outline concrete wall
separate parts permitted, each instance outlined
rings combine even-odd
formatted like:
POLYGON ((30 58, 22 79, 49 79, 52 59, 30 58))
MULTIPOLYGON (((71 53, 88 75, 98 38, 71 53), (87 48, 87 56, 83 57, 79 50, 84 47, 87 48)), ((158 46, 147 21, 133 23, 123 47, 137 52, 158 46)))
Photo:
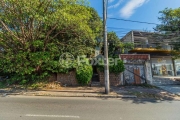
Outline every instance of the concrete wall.
POLYGON ((129 42, 134 42, 132 38, 132 32, 128 33, 123 39, 123 42, 126 42, 124 43, 129 42))
POLYGON ((150 61, 146 61, 145 64, 145 71, 146 79, 148 84, 152 84, 153 81, 152 76, 151 64, 150 61))

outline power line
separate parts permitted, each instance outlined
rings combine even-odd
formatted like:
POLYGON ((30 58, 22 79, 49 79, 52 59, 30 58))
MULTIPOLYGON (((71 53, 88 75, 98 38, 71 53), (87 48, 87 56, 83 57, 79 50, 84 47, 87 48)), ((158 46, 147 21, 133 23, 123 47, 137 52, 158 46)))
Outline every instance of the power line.
POLYGON ((108 27, 106 28, 115 29, 121 29, 128 30, 132 30, 134 29, 128 28, 122 28, 112 27, 108 27))
POLYGON ((113 32, 120 33, 125 33, 126 32, 126 33, 130 31, 113 31, 113 32))
MULTIPOLYGON (((149 24, 158 25, 163 25, 161 24, 160 24, 148 22, 141 21, 129 20, 117 18, 112 18, 108 17, 108 19, 120 20, 123 21, 132 22, 145 24, 149 24)), ((176 25, 164 25, 162 26, 171 27, 180 27, 180 26, 176 25)))
MULTIPOLYGON (((119 30, 132 31, 151 31, 153 30, 140 29, 135 29, 129 28, 125 28, 113 27, 106 27, 109 29, 119 30)), ((115 30, 114 32, 116 32, 115 30)))
MULTIPOLYGON (((110 29, 115 29, 113 30, 115 33, 116 31, 114 31, 114 30, 126 30, 127 31, 127 30, 130 30, 130 31, 140 31, 143 32, 144 31, 144 32, 156 32, 152 30, 147 30, 147 29, 131 29, 132 28, 106 27, 110 29)), ((159 31, 159 32, 171 32, 171 33, 177 33, 177 32, 180 32, 180 31, 169 31, 169 30, 162 30, 162 31, 159 31)), ((157 32, 158 32, 158 31, 157 32)))
POLYGON ((117 18, 112 18, 108 17, 108 19, 112 19, 117 20, 126 21, 139 23, 150 24, 158 25, 160 24, 147 22, 139 21, 129 20, 117 18))

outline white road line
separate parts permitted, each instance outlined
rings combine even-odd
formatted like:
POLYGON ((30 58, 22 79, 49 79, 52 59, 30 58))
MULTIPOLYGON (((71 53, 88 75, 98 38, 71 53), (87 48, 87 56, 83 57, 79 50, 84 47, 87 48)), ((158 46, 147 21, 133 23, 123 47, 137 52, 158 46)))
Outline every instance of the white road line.
POLYGON ((62 118, 80 118, 80 116, 76 116, 64 115, 37 115, 31 114, 27 114, 24 116, 31 117, 50 117, 59 118, 57 117, 62 118))

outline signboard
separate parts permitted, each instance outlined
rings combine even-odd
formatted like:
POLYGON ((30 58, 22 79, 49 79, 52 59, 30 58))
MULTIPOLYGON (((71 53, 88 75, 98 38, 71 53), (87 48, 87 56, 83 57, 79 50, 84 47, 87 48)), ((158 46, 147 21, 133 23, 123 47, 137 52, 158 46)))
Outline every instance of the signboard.
POLYGON ((125 63, 141 64, 144 64, 145 61, 150 60, 150 58, 149 54, 121 54, 120 57, 124 62, 125 63))
POLYGON ((166 63, 166 60, 161 59, 163 58, 158 58, 157 61, 159 63, 166 63))
POLYGON ((149 54, 121 54, 120 57, 123 61, 123 59, 129 60, 127 59, 131 60, 134 59, 139 60, 137 59, 144 60, 150 60, 150 58, 149 54))

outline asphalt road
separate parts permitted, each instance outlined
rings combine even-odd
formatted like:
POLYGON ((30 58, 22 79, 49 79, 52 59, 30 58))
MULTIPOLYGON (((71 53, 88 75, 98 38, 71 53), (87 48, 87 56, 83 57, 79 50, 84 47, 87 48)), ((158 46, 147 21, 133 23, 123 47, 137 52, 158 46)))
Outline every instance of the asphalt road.
POLYGON ((180 120, 180 101, 161 101, 149 100, 145 100, 115 99, 92 98, 72 98, 40 97, 35 97, 29 96, 31 97, 19 96, 8 96, 4 97, 0 97, 0 120, 180 120))

